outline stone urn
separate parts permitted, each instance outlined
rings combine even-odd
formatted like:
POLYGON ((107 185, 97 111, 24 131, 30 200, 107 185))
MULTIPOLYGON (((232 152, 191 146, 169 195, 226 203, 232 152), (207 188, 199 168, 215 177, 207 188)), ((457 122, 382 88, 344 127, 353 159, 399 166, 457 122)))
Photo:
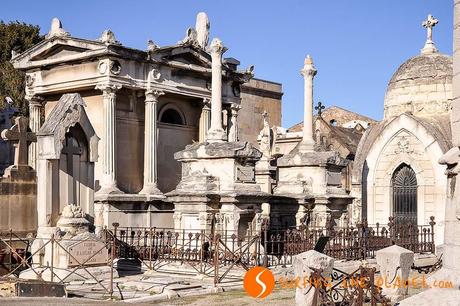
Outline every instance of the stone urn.
POLYGON ((70 205, 65 206, 61 214, 61 216, 57 223, 57 228, 58 226, 63 233, 64 231, 66 235, 74 236, 84 232, 88 232, 89 230, 90 222, 86 219, 81 207, 73 204, 68 204, 70 205))

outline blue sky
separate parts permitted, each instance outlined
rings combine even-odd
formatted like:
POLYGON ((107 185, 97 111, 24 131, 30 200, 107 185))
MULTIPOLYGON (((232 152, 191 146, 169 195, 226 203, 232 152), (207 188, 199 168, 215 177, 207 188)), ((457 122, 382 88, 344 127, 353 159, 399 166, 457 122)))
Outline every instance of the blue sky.
POLYGON ((452 54, 452 30, 453 0, 338 0, 320 1, 306 0, 264 1, 252 0, 164 1, 109 1, 105 0, 53 1, 3 1, 0 16, 3 21, 18 20, 39 25, 45 34, 48 30, 52 17, 59 17, 65 27, 73 36, 87 38, 98 38, 104 29, 110 28, 125 46, 146 49, 147 39, 153 39, 158 45, 171 45, 183 38, 187 27, 194 26, 196 13, 206 11, 211 21, 211 37, 219 37, 229 49, 225 56, 238 58, 241 62, 242 69, 254 63, 256 77, 283 83, 283 126, 288 127, 302 120, 303 80, 299 73, 306 54, 311 54, 318 70, 315 80, 315 101, 321 101, 326 105, 337 105, 380 120, 383 114, 383 99, 387 83, 398 66, 410 57, 417 55, 424 44, 426 33, 420 24, 430 12, 440 21, 434 30, 434 40, 438 49, 443 53, 452 54))

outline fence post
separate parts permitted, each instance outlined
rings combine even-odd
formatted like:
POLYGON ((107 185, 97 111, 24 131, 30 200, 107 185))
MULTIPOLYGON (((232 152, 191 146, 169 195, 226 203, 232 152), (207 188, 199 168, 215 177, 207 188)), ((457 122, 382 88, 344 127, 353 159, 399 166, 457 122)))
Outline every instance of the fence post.
POLYGON ((115 249, 115 237, 113 237, 111 244, 111 252, 110 269, 111 267, 110 274, 110 286, 109 291, 111 301, 113 298, 113 273, 114 267, 115 249))
POLYGON ((214 286, 216 287, 219 282, 219 245, 220 235, 218 234, 217 233, 214 237, 214 286))
POLYGON ((435 253, 435 249, 434 236, 434 225, 437 223, 433 220, 435 220, 435 218, 434 216, 430 216, 430 220, 429 224, 431 228, 431 253, 435 253))
POLYGON ((55 281, 54 280, 54 234, 52 234, 51 237, 51 265, 50 269, 51 275, 51 282, 55 281))
POLYGON ((266 218, 263 220, 262 227, 264 243, 264 253, 263 266, 267 268, 269 264, 268 263, 268 251, 267 253, 268 245, 268 236, 269 220, 270 219, 266 218))

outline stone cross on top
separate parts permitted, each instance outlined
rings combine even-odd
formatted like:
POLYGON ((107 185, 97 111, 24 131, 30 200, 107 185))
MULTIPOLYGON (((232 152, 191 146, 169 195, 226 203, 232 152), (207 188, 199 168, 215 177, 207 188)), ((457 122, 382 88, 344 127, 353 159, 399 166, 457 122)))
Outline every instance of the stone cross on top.
POLYGON ((438 23, 438 20, 435 18, 430 14, 429 16, 428 14, 427 20, 423 21, 422 26, 427 29, 427 37, 425 45, 423 49, 421 50, 422 54, 433 53, 437 52, 437 50, 432 39, 432 30, 434 26, 438 23))
POLYGON ((35 133, 28 131, 28 118, 20 116, 15 119, 15 123, 10 129, 6 129, 1 132, 1 138, 8 141, 12 142, 15 149, 14 165, 19 166, 28 166, 28 147, 31 142, 36 142, 36 137, 35 133))
POLYGON ((317 105, 316 107, 315 105, 315 110, 316 110, 319 112, 317 113, 320 118, 322 114, 322 110, 326 109, 324 108, 326 107, 322 104, 323 103, 319 101, 317 105))

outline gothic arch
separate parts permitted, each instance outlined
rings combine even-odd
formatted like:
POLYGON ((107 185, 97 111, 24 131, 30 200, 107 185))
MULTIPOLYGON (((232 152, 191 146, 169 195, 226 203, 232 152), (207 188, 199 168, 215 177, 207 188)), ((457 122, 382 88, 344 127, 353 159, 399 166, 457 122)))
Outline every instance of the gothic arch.
POLYGON ((393 172, 391 180, 391 213, 397 223, 409 222, 417 225, 418 207, 418 189, 418 185, 415 171, 406 163, 401 163, 393 172))

